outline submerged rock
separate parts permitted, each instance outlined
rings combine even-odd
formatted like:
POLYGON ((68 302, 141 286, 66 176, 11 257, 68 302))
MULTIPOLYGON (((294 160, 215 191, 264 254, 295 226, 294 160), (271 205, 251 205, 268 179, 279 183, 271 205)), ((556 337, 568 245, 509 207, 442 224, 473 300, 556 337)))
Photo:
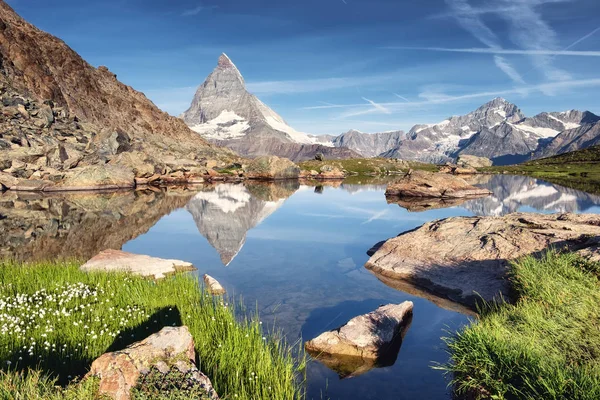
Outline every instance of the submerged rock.
POLYGON ((199 371, 195 364, 195 353, 193 339, 187 327, 167 327, 141 341, 133 344, 122 350, 103 354, 92 363, 90 371, 85 377, 91 376, 100 378, 99 393, 116 400, 131 400, 131 389, 137 386, 141 378, 149 374, 152 370, 156 370, 163 375, 165 380, 170 379, 170 372, 174 371, 181 382, 171 382, 183 387, 198 386, 204 389, 211 400, 220 399, 212 386, 210 379, 199 371))
POLYGON ((440 296, 474 308, 478 300, 493 301, 502 296, 508 299, 509 291, 506 276, 510 260, 526 255, 537 254, 550 247, 575 251, 597 245, 600 237, 600 218, 596 215, 557 214, 549 215, 526 213, 516 213, 501 217, 458 217, 430 222, 415 230, 407 232, 385 242, 368 261, 365 267, 379 276, 407 282, 440 296))
POLYGON ((109 249, 101 252, 79 268, 84 271, 124 271, 143 276, 153 277, 156 279, 164 278, 166 275, 180 271, 193 271, 195 269, 191 263, 179 260, 165 259, 129 253, 118 250, 109 249))
POLYGON ((300 168, 290 160, 285 158, 281 158, 274 156, 263 156, 255 159, 249 164, 246 171, 247 179, 266 180, 293 179, 298 179, 300 172, 300 168))
POLYGON ((422 197, 445 198, 470 198, 484 196, 491 194, 490 190, 478 188, 469 184, 461 178, 441 173, 434 173, 423 171, 411 171, 399 180, 388 185, 386 192, 386 196, 408 197, 418 198, 422 197))
POLYGON ((214 278, 207 274, 203 275, 203 279, 207 288, 209 292, 210 293, 214 295, 220 295, 225 294, 225 290, 219 282, 214 278))
POLYGON ((339 373, 341 377, 355 376, 372 368, 393 365, 396 359, 404 336, 411 322, 413 306, 412 302, 407 301, 401 304, 390 304, 380 307, 376 310, 367 314, 355 317, 339 328, 322 334, 316 338, 305 343, 305 348, 311 355, 339 373))

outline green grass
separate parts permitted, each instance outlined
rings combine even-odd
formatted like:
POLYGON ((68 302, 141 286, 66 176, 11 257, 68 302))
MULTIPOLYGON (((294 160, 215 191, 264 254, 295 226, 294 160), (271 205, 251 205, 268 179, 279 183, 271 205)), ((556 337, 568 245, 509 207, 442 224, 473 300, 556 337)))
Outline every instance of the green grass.
POLYGON ((526 175, 541 179, 564 186, 573 188, 591 193, 600 194, 600 146, 595 146, 586 149, 563 154, 543 159, 531 161, 522 164, 510 166, 497 166, 479 169, 481 172, 496 173, 500 173, 505 172, 513 174, 526 175))
POLYGON ((441 367, 454 374, 453 386, 459 395, 469 395, 475 398, 510 399, 600 399, 600 305, 599 265, 582 260, 575 255, 550 252, 540 259, 528 257, 513 264, 511 280, 518 300, 514 305, 507 304, 492 306, 482 311, 480 320, 446 340, 451 354, 451 364, 441 367))
POLYGON ((1 262, 0 270, 0 367, 5 373, 0 379, 0 393, 7 393, 9 386, 22 391, 26 399, 61 398, 65 389, 54 388, 55 385, 67 386, 66 393, 77 392, 83 398, 89 398, 90 383, 83 385, 74 383, 86 373, 93 360, 105 352, 118 349, 142 339, 166 326, 187 325, 194 337, 199 369, 209 376, 217 392, 224 398, 249 399, 294 399, 303 397, 302 371, 304 367, 304 355, 294 358, 295 346, 289 346, 275 335, 266 335, 258 318, 241 320, 235 318, 236 312, 223 298, 214 298, 203 291, 197 278, 188 274, 179 274, 157 282, 151 280, 118 273, 85 273, 78 270, 79 263, 52 263, 24 265, 10 262, 1 262))
MULTIPOLYGON (((391 173, 405 172, 408 168, 400 163, 392 159, 382 158, 365 158, 361 159, 327 160, 323 161, 311 160, 299 163, 300 168, 304 170, 314 170, 319 171, 322 166, 327 165, 334 166, 353 174, 368 176, 371 175, 384 175, 391 173)), ((421 163, 412 161, 408 162, 409 168, 436 172, 439 170, 437 165, 421 163)))

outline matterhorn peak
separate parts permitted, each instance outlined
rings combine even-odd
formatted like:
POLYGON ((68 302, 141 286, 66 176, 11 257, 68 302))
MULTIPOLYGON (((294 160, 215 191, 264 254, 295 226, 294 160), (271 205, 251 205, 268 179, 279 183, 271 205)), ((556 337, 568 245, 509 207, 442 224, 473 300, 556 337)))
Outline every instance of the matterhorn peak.
POLYGON ((236 67, 228 56, 224 53, 222 53, 218 60, 218 67, 225 68, 233 68, 237 69, 236 67))

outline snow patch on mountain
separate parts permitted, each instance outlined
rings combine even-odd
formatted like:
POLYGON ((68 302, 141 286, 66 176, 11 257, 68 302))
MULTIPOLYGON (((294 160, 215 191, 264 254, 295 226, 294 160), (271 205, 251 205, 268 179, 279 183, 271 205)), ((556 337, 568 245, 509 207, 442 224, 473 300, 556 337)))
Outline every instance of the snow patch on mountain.
POLYGON ((234 139, 245 136, 250 127, 250 125, 247 120, 237 115, 236 112, 224 110, 215 118, 205 123, 189 126, 192 130, 200 134, 206 138, 216 140, 225 140, 234 139))

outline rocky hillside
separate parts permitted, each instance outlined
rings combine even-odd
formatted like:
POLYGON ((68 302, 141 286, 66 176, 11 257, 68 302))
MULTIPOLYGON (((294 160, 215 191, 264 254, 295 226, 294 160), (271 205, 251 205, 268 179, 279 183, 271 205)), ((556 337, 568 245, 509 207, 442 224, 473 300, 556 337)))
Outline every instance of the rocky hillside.
POLYGON ((8 173, 20 179, 30 178, 36 170, 21 173, 22 165, 38 165, 40 169, 49 168, 53 180, 61 180, 61 173, 88 166, 118 165, 134 173, 137 179, 188 179, 193 168, 194 180, 206 174, 206 160, 210 159, 225 163, 237 158, 236 154, 208 143, 188 128, 182 121, 163 112, 142 94, 118 81, 116 76, 105 67, 94 68, 59 39, 38 29, 21 18, 4 2, 0 0, 0 92, 2 103, 0 146, 2 150, 2 170, 9 169, 8 173))
POLYGON ((180 116, 186 124, 205 138, 215 143, 232 149, 240 154, 248 156, 275 155, 297 161, 313 158, 319 152, 330 158, 348 158, 358 156, 358 154, 345 148, 336 148, 332 146, 323 146, 316 137, 295 130, 286 123, 283 118, 246 90, 245 82, 240 72, 227 55, 222 54, 215 69, 198 89, 189 109, 180 116))

